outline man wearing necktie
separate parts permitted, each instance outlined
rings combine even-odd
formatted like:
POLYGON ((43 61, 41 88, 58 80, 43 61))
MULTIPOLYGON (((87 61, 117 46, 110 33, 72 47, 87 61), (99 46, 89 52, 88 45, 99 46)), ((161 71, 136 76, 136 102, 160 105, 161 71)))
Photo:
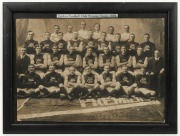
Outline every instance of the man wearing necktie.
POLYGON ((164 82, 163 82, 165 77, 164 76, 164 60, 161 56, 161 54, 160 50, 155 50, 154 52, 154 56, 151 60, 150 58, 147 68, 147 75, 148 73, 151 77, 151 85, 149 86, 153 87, 150 89, 153 89, 157 91, 158 91, 159 96, 162 97, 163 94, 164 96, 164 82))

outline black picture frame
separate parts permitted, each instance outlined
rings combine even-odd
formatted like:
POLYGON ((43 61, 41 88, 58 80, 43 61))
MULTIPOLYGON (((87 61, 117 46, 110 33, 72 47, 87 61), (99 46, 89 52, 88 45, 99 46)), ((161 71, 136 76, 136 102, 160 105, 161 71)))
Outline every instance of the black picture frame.
MULTIPOLYGON (((34 3, 22 2, 18 3, 12 2, 4 2, 3 5, 3 133, 7 134, 11 134, 15 133, 21 134, 25 133, 32 134, 38 133, 49 134, 55 134, 59 133, 64 134, 84 134, 82 133, 91 134, 109 134, 113 133, 116 134, 120 133, 131 134, 176 134, 177 132, 177 3, 52 3, 54 2, 46 3, 34 3), (15 38, 13 37, 15 24, 14 19, 14 15, 17 13, 24 13, 27 17, 32 15, 35 16, 44 13, 46 17, 50 16, 55 13, 62 13, 70 14, 82 13, 86 14, 91 13, 115 13, 119 14, 122 13, 122 17, 127 15, 131 16, 131 13, 141 13, 142 17, 148 13, 156 13, 157 17, 158 14, 165 13, 167 16, 165 33, 166 37, 165 41, 166 67, 166 108, 165 112, 166 116, 166 121, 164 124, 152 123, 116 123, 62 123, 44 122, 20 123, 14 122, 14 94, 13 88, 14 78, 14 64, 15 52, 14 54, 15 47, 14 42, 15 38)), ((148 15, 151 17, 151 14, 148 15)))

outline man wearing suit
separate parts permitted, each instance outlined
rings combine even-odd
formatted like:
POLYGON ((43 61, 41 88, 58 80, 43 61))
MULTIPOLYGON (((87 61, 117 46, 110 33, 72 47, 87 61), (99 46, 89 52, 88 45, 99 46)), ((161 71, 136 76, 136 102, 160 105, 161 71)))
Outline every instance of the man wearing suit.
POLYGON ((150 58, 147 68, 147 75, 148 73, 151 77, 151 85, 149 86, 153 87, 151 89, 157 90, 160 97, 162 97, 164 94, 164 82, 163 82, 165 77, 164 76, 164 60, 161 56, 160 58, 160 50, 155 50, 154 52, 154 56, 151 60, 150 58))
POLYGON ((26 55, 26 49, 27 48, 23 47, 21 48, 20 49, 20 54, 17 58, 16 65, 17 79, 17 87, 21 87, 22 83, 22 80, 25 75, 26 72, 28 68, 28 66, 30 63, 30 57, 26 55))

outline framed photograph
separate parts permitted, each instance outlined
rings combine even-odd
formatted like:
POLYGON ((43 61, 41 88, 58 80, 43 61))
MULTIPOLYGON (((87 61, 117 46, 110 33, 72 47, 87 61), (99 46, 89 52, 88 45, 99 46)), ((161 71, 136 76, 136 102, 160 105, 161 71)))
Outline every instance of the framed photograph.
POLYGON ((3 117, 4 133, 42 133, 47 134, 51 133, 92 134, 102 134, 119 133, 132 134, 136 133, 143 134, 160 133, 164 134, 173 133, 177 133, 177 3, 50 3, 9 3, 5 2, 3 5, 3 73, 3 80, 4 84, 3 91, 3 117))

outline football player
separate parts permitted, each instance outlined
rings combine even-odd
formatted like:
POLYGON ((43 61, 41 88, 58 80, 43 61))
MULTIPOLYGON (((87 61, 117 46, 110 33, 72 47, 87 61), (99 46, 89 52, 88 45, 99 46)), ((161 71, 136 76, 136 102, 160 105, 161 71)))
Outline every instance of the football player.
POLYGON ((33 64, 29 64, 28 68, 28 72, 25 75, 23 79, 22 86, 22 88, 21 89, 17 89, 17 94, 19 98, 29 97, 33 97, 41 91, 44 91, 44 86, 42 85, 42 81, 39 75, 35 73, 35 66, 33 64))
POLYGON ((78 32, 76 31, 73 32, 73 36, 72 40, 68 41, 68 47, 67 48, 69 52, 69 47, 72 46, 74 47, 76 53, 81 54, 82 54, 83 48, 83 43, 78 37, 78 32))
POLYGON ((139 43, 135 42, 135 36, 132 32, 129 36, 129 39, 127 45, 129 54, 132 56, 135 56, 137 54, 137 50, 136 52, 138 45, 139 47, 139 43))
POLYGON ((86 22, 82 21, 80 24, 81 28, 82 29, 78 31, 78 35, 81 40, 88 39, 88 31, 86 29, 86 22))
POLYGON ((113 42, 111 44, 111 48, 112 52, 114 55, 114 56, 118 55, 119 51, 118 53, 119 48, 123 45, 125 45, 125 43, 123 43, 120 41, 121 37, 122 36, 118 33, 116 33, 114 37, 115 37, 113 42))
POLYGON ((124 45, 122 46, 121 47, 121 52, 118 56, 117 54, 115 61, 116 59, 116 65, 118 69, 116 73, 116 75, 122 72, 123 71, 122 68, 123 65, 127 65, 128 69, 131 67, 132 59, 130 55, 129 55, 127 51, 127 47, 124 45))
POLYGON ((84 58, 83 59, 83 68, 88 67, 86 66, 92 67, 90 68, 94 71, 92 72, 95 72, 98 66, 98 62, 97 55, 94 55, 93 52, 92 48, 90 46, 88 49, 87 47, 87 52, 84 58))
POLYGON ((69 72, 68 68, 72 66, 76 68, 76 69, 75 73, 80 76, 82 74, 78 71, 81 71, 82 65, 82 59, 80 55, 75 52, 74 46, 70 46, 69 49, 69 54, 64 55, 64 61, 65 69, 63 73, 64 76, 69 74, 69 72))
POLYGON ((107 35, 106 40, 110 42, 111 42, 115 41, 114 28, 115 27, 111 26, 108 28, 108 32, 109 32, 107 35))
POLYGON ((84 40, 83 43, 85 48, 84 51, 85 53, 87 51, 87 47, 88 49, 89 47, 93 49, 94 52, 97 52, 98 47, 97 40, 95 40, 92 38, 93 34, 93 32, 94 31, 90 30, 88 32, 88 39, 84 40))
POLYGON ((143 50, 146 57, 151 58, 153 57, 154 50, 156 49, 155 44, 150 41, 150 34, 146 33, 144 36, 144 42, 139 45, 143 47, 143 50))
POLYGON ((27 39, 24 43, 24 47, 26 48, 26 52, 29 57, 30 55, 30 59, 35 53, 35 48, 38 44, 38 42, 33 39, 34 37, 34 33, 32 31, 28 31, 27 39))
POLYGON ((54 43, 58 41, 59 40, 58 35, 58 34, 60 30, 60 26, 58 25, 54 25, 53 27, 54 31, 55 32, 51 34, 50 40, 54 42, 54 43))
POLYGON ((121 85, 121 91, 122 89, 121 93, 127 95, 125 96, 129 97, 129 95, 137 86, 137 84, 134 84, 135 80, 135 78, 129 71, 128 73, 128 69, 127 65, 123 65, 122 68, 123 72, 119 73, 116 77, 116 81, 118 81, 121 85))
POLYGON ((67 52, 67 42, 63 40, 63 33, 61 32, 59 32, 58 35, 59 40, 55 43, 58 47, 58 50, 59 54, 66 54, 67 52))
POLYGON ((115 58, 114 57, 110 52, 109 48, 108 47, 104 47, 104 54, 100 54, 99 57, 99 67, 100 71, 103 71, 104 70, 104 66, 107 65, 111 66, 110 67, 111 72, 113 69, 114 71, 115 62, 115 58))
POLYGON ((124 42, 128 42, 129 40, 130 30, 129 32, 130 28, 128 25, 125 25, 124 28, 124 33, 121 34, 121 41, 124 42))
POLYGON ((141 73, 136 76, 136 78, 135 82, 137 85, 138 86, 134 89, 134 93, 138 96, 147 98, 150 97, 155 96, 156 92, 154 90, 150 90, 150 79, 149 75, 146 75, 146 71, 144 67, 141 67, 141 73))
POLYGON ((40 46, 37 46, 35 47, 36 53, 33 57, 31 61, 31 64, 35 64, 34 65, 36 69, 36 73, 40 75, 41 78, 43 78, 47 68, 47 64, 48 64, 46 55, 45 55, 40 51, 42 50, 40 46))
POLYGON ((42 47, 42 53, 43 53, 47 56, 52 53, 52 45, 55 43, 50 40, 51 34, 50 32, 45 32, 45 40, 40 42, 40 46, 42 47))
POLYGON ((64 80, 63 77, 60 75, 62 74, 60 74, 55 71, 55 67, 54 65, 50 65, 49 68, 49 73, 45 75, 44 80, 44 84, 46 88, 50 93, 50 97, 56 97, 60 98, 58 97, 62 98, 61 95, 62 94, 64 94, 66 98, 70 99, 71 101, 71 97, 68 94, 65 88, 64 87, 63 82, 64 84, 64 80))
POLYGON ((142 71, 140 70, 142 66, 143 67, 146 68, 148 64, 148 59, 144 53, 143 52, 143 48, 140 46, 138 46, 137 49, 137 55, 133 56, 132 61, 133 61, 132 64, 133 62, 134 74, 136 75, 142 71))
POLYGON ((89 92, 84 96, 80 97, 80 99, 85 99, 89 97, 89 96, 97 98, 100 97, 100 90, 97 77, 95 73, 94 75, 91 71, 91 67, 87 66, 83 69, 86 71, 85 74, 82 75, 82 84, 85 91, 86 89, 86 92, 89 92))
POLYGON ((104 67, 104 71, 100 76, 100 80, 101 84, 100 86, 101 92, 101 96, 116 96, 114 97, 118 96, 118 92, 120 91, 120 83, 118 82, 116 82, 115 76, 115 72, 111 71, 113 72, 110 72, 110 67, 109 65, 105 65, 104 67))
POLYGON ((97 43, 98 45, 98 52, 99 54, 103 53, 104 46, 105 47, 109 47, 109 48, 111 52, 111 43, 107 41, 106 40, 106 32, 102 32, 101 35, 101 36, 97 43))
POLYGON ((76 68, 72 66, 70 67, 69 68, 69 74, 65 76, 64 85, 65 88, 69 94, 69 96, 71 96, 73 98, 78 98, 85 95, 86 93, 85 94, 82 88, 81 79, 81 78, 80 76, 75 74, 76 69, 74 69, 76 68))
POLYGON ((57 45, 53 45, 52 48, 53 53, 48 56, 48 66, 53 65, 56 67, 56 72, 57 72, 61 74, 63 69, 63 59, 64 55, 58 53, 58 46, 57 45))
POLYGON ((95 23, 94 28, 93 37, 92 35, 93 39, 97 40, 101 38, 100 25, 99 23, 95 23))
POLYGON ((68 29, 67 27, 68 32, 64 34, 64 35, 63 39, 67 42, 71 40, 72 40, 73 36, 73 26, 72 25, 68 25, 68 29))

